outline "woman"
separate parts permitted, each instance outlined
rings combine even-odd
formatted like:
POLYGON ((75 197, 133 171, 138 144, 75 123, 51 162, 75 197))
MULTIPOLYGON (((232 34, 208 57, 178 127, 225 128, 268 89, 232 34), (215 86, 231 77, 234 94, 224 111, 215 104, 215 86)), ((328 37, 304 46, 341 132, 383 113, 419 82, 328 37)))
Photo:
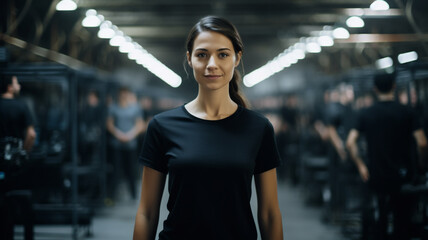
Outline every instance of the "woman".
POLYGON ((257 233, 250 206, 251 182, 254 175, 257 193, 259 226, 262 239, 277 240, 282 239, 282 223, 277 196, 276 168, 280 161, 274 138, 272 125, 261 115, 247 109, 244 99, 238 92, 239 72, 235 69, 239 64, 242 56, 243 44, 235 27, 226 20, 210 16, 202 19, 192 28, 187 40, 187 61, 199 86, 197 97, 192 101, 178 108, 164 112, 154 117, 148 128, 140 159, 144 166, 141 197, 134 228, 134 240, 155 239, 159 215, 159 208, 167 173, 169 176, 168 188, 170 195, 167 206, 169 213, 158 239, 223 239, 242 239, 246 240, 257 239, 257 233))

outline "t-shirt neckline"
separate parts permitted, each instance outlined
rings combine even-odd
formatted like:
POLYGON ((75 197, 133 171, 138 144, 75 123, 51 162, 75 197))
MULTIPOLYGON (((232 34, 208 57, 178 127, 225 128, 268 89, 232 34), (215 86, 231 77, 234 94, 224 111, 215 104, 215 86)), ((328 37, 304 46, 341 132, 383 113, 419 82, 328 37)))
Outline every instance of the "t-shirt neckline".
POLYGON ((242 106, 241 106, 238 104, 237 110, 233 113, 227 117, 222 119, 214 120, 203 119, 195 116, 188 111, 185 107, 185 104, 181 106, 181 108, 185 113, 187 115, 191 118, 198 121, 204 122, 217 123, 225 121, 227 121, 236 117, 242 110, 242 106))

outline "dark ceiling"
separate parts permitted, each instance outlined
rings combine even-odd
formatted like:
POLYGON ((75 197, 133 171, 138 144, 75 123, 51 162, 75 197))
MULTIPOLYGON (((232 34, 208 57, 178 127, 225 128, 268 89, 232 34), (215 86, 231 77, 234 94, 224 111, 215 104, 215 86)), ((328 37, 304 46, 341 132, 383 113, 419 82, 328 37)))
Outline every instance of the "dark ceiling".
MULTIPOLYGON (((325 74, 333 74, 342 73, 352 68, 371 66, 377 59, 387 56, 393 57, 400 53, 408 51, 417 51, 420 58, 426 58, 428 54, 428 0, 387 0, 391 8, 388 12, 378 12, 370 11, 369 7, 373 0, 266 0, 262 1, 248 0, 213 0, 209 1, 195 0, 77 0, 78 10, 71 12, 57 12, 54 7, 59 0, 2 0, 1 29, 6 45, 10 47, 12 61, 31 61, 52 60, 65 63, 76 68, 86 65, 108 72, 113 72, 125 68, 134 68, 143 71, 149 82, 156 85, 160 80, 132 61, 114 47, 109 46, 108 41, 97 37, 97 29, 85 28, 80 25, 87 9, 94 9, 109 20, 163 63, 185 79, 187 78, 183 66, 185 50, 184 43, 189 29, 202 17, 208 15, 224 16, 236 25, 245 43, 244 61, 246 74, 263 65, 303 37, 309 37, 313 31, 320 31, 325 26, 345 26, 345 19, 364 10, 365 27, 360 29, 348 29, 351 34, 349 39, 337 40, 333 47, 324 48, 321 53, 311 54, 299 64, 312 64, 325 74)), ((194 85, 185 81, 182 88, 194 85)), ((168 86, 161 81, 160 86, 168 86)))

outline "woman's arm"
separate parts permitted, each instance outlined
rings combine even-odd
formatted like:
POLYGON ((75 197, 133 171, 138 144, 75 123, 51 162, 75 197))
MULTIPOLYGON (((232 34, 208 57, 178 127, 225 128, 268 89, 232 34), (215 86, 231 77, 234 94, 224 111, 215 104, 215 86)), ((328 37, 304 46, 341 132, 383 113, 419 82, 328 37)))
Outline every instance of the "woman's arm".
POLYGON ((137 213, 135 222, 133 240, 154 240, 156 233, 159 217, 159 212, 161 200, 165 183, 166 175, 149 167, 143 166, 142 187, 140 201, 137 213))
POLYGON ((255 182, 257 194, 258 204, 258 219, 261 236, 263 240, 283 240, 282 216, 280 210, 278 201, 277 186, 277 182, 276 169, 271 169, 271 170, 255 175, 255 182))

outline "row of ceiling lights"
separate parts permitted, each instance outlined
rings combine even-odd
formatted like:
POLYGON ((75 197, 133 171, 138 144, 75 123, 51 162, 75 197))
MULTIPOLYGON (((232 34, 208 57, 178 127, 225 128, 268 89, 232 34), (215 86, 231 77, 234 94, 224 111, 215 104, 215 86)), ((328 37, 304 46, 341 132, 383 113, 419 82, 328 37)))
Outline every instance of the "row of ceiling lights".
MULTIPOLYGON (((322 31, 315 32, 311 33, 312 37, 301 38, 299 42, 290 47, 285 50, 272 60, 263 66, 244 76, 244 86, 251 87, 290 66, 305 58, 307 53, 320 53, 323 47, 330 47, 334 45, 334 39, 346 39, 350 37, 349 31, 345 28, 339 27, 334 29, 330 26, 325 26, 322 31)), ((108 39, 111 46, 119 47, 119 51, 128 54, 128 58, 135 61, 146 68, 151 72, 173 87, 177 87, 181 85, 181 77, 168 68, 149 53, 140 45, 127 36, 114 25, 110 21, 106 20, 94 10, 91 9, 86 12, 86 16, 81 23, 85 27, 99 27, 98 38, 108 39)), ((78 7, 73 0, 61 0, 56 7, 58 11, 73 11, 78 7)), ((363 19, 359 16, 350 16, 346 21, 346 25, 350 28, 361 28, 365 25, 363 19)), ((376 0, 370 5, 370 9, 377 11, 384 11, 389 9, 388 3, 383 0, 376 0)), ((400 63, 404 63, 417 60, 418 56, 416 52, 411 52, 399 55, 398 60, 400 63)), ((387 68, 393 65, 392 58, 389 57, 377 60, 375 65, 379 68, 387 68)))
MULTIPOLYGON (((119 52, 127 54, 129 59, 137 62, 137 64, 141 65, 171 86, 175 88, 180 86, 182 82, 181 77, 167 67, 141 46, 130 37, 125 34, 116 26, 112 22, 107 20, 93 9, 86 10, 86 16, 82 21, 82 26, 87 27, 100 27, 97 36, 102 39, 109 39, 109 43, 111 46, 118 47, 119 52)), ((73 11, 77 9, 77 6, 75 2, 71 0, 61 0, 55 8, 59 11, 73 11)))
MULTIPOLYGON (((306 53, 320 53, 323 47, 330 47, 334 45, 334 39, 348 39, 350 36, 349 31, 345 28, 339 27, 334 29, 330 26, 325 26, 323 30, 318 32, 311 32, 312 37, 305 38, 301 38, 299 42, 288 48, 283 52, 263 66, 244 76, 244 86, 251 87, 259 83, 275 74, 305 58, 306 53)), ((361 28, 365 25, 361 16, 351 16, 345 21, 348 28, 361 28)), ((376 0, 370 5, 370 9, 376 11, 385 11, 389 9, 389 6, 387 2, 383 0, 376 0)), ((416 61, 418 58, 416 51, 399 55, 398 59, 400 63, 404 63, 412 61, 416 61)), ((387 68, 392 66, 393 64, 392 58, 384 58, 376 62, 376 67, 381 68, 387 68)))

